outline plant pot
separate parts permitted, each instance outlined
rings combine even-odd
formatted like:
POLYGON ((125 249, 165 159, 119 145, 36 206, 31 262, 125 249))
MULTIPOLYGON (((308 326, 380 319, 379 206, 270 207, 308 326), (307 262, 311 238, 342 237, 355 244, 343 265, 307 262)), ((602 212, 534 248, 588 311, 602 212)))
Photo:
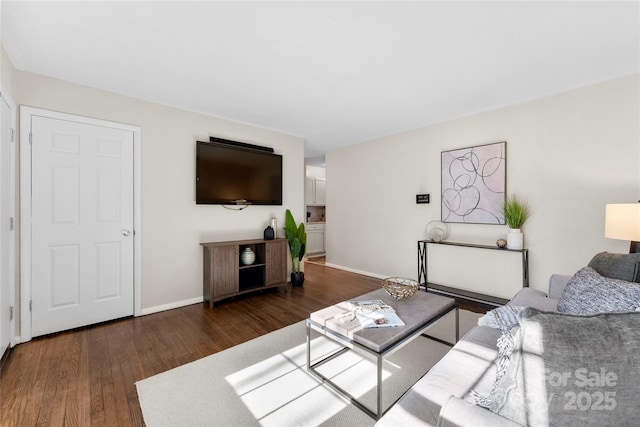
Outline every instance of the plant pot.
POLYGON ((509 229, 509 232, 507 234, 507 249, 521 250, 524 246, 523 243, 524 239, 523 238, 523 234, 520 229, 509 229))
POLYGON ((293 286, 302 286, 304 282, 304 272, 297 272, 295 273, 291 273, 291 282, 293 286))

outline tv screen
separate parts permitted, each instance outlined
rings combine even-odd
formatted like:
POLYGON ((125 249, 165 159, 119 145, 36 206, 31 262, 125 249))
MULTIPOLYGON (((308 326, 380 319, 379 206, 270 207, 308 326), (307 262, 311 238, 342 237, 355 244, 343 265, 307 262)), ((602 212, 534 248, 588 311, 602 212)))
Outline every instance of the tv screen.
POLYGON ((282 205, 282 156, 274 153, 216 142, 203 142, 197 141, 196 176, 196 204, 241 204, 264 205, 282 205))

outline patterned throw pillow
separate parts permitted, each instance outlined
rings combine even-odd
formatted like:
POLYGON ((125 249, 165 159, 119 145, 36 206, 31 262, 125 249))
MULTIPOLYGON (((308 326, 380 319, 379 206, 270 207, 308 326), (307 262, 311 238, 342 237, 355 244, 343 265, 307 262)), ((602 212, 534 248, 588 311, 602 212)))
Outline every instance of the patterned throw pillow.
POLYGON ((625 312, 634 311, 640 307, 640 284, 621 280, 604 277, 590 267, 584 267, 575 274, 568 282, 558 303, 558 311, 562 313, 585 315, 608 312, 625 312))

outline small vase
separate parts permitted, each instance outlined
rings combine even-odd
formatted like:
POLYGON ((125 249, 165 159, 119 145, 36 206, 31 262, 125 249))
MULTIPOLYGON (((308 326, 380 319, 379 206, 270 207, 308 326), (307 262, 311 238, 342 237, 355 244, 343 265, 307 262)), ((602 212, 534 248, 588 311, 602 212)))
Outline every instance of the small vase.
POLYGON ((507 234, 507 249, 520 250, 524 247, 523 240, 524 242, 523 234, 520 229, 509 229, 509 231, 507 234))
POLYGON ((275 232, 273 228, 271 226, 267 226, 263 234, 264 240, 274 240, 275 236, 275 232))
POLYGON ((245 265, 250 265, 254 263, 255 259, 255 254, 253 250, 247 246, 241 254, 241 262, 245 265))

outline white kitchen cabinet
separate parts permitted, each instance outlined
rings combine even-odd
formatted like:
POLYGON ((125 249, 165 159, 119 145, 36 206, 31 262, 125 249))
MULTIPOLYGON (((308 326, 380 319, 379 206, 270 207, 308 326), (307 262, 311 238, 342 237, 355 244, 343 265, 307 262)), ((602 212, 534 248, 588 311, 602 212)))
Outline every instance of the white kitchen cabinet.
POLYGON ((315 204, 315 179, 313 178, 308 178, 308 176, 305 180, 305 204, 310 205, 315 204))
POLYGON ((307 205, 326 205, 326 180, 322 179, 314 178, 307 177, 305 181, 305 201, 307 205))
POLYGON ((315 204, 320 205, 325 205, 326 203, 326 181, 322 179, 316 179, 315 182, 315 204))
POLYGON ((325 232, 326 228, 325 224, 307 224, 305 228, 307 233, 306 252, 308 255, 312 255, 321 254, 325 252, 325 232))

